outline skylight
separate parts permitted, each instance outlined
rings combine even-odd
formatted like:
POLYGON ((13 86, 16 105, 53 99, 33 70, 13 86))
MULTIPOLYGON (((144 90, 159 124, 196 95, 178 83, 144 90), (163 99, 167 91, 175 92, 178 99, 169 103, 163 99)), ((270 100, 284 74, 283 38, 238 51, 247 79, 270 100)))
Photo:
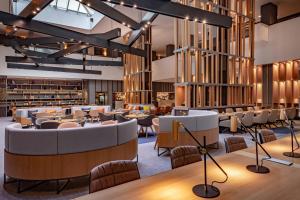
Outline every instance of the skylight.
POLYGON ((94 11, 88 7, 82 4, 75 0, 53 0, 50 5, 51 6, 55 8, 68 11, 72 11, 89 15, 90 16, 94 14, 94 11))
MULTIPOLYGON (((89 30, 93 29, 100 20, 103 19, 104 15, 100 13, 95 11, 89 7, 82 4, 76 0, 52 0, 52 2, 45 8, 34 17, 35 20, 57 24, 73 27, 89 30)), ((32 0, 11 0, 13 4, 13 14, 18 15, 32 0)), ((115 5, 107 3, 109 5, 113 7, 115 5)))

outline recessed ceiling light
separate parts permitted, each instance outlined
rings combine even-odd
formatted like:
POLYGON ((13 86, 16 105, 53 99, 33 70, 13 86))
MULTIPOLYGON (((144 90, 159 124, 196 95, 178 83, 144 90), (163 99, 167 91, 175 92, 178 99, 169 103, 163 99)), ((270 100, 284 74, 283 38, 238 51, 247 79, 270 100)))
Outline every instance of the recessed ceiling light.
POLYGON ((37 12, 35 10, 31 12, 34 14, 34 16, 37 12))
POLYGON ((206 20, 203 20, 202 23, 205 24, 206 24, 206 20))
POLYGON ((91 4, 90 3, 86 3, 88 4, 86 5, 90 7, 91 4))
POLYGON ((124 5, 124 2, 122 1, 121 0, 120 5, 124 5))
POLYGON ((137 8, 137 5, 135 4, 132 6, 135 8, 137 8))
POLYGON ((35 9, 38 11, 40 11, 40 8, 38 7, 35 9))

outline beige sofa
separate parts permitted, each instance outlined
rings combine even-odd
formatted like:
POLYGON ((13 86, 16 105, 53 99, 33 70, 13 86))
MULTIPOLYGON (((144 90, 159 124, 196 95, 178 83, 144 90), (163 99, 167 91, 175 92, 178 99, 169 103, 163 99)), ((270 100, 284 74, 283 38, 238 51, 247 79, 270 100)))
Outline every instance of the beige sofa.
POLYGON ((87 175, 92 168, 102 163, 113 160, 128 159, 134 159, 137 155, 137 120, 132 120, 127 122, 111 125, 73 128, 65 129, 51 129, 47 130, 35 129, 22 129, 20 124, 16 123, 7 126, 5 130, 5 140, 4 171, 7 176, 19 179, 30 180, 49 180, 75 177, 87 175))
POLYGON ((218 144, 219 138, 218 113, 212 111, 200 110, 190 110, 188 116, 176 116, 172 115, 162 116, 159 117, 159 132, 157 140, 157 144, 158 148, 173 148, 180 145, 197 145, 195 141, 181 128, 179 129, 179 133, 178 137, 174 137, 172 130, 172 122, 175 120, 183 123, 185 127, 187 127, 199 141, 203 144, 203 136, 206 136, 206 141, 208 145, 218 144))

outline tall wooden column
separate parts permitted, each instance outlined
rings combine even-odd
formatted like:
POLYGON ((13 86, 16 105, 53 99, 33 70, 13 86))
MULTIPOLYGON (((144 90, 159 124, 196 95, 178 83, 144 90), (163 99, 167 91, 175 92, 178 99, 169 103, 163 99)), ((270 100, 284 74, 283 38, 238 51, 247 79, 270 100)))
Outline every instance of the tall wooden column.
POLYGON ((231 16, 233 21, 232 27, 228 29, 207 24, 205 20, 200 22, 196 20, 190 19, 181 20, 175 19, 174 25, 176 68, 176 77, 175 90, 176 106, 183 106, 191 108, 215 108, 229 106, 245 106, 253 103, 253 74, 254 52, 254 0, 216 0, 205 2, 198 0, 189 1, 185 0, 180 0, 177 2, 187 5, 199 8, 205 10, 231 16))
POLYGON ((152 99, 152 40, 152 36, 151 25, 145 31, 143 35, 135 42, 134 47, 146 50, 148 56, 144 57, 128 54, 124 54, 123 58, 124 66, 124 85, 125 99, 126 103, 133 104, 150 104, 152 99))

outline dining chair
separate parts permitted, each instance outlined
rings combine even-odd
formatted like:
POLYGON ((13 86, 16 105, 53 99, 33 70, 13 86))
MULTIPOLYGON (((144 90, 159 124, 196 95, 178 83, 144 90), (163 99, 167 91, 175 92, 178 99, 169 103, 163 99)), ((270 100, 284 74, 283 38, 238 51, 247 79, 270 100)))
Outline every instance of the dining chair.
POLYGON ((236 110, 235 108, 236 112, 243 112, 244 111, 243 108, 236 108, 236 110))
POLYGON ((245 128, 252 128, 253 125, 254 113, 255 112, 249 111, 245 113, 238 123, 241 123, 241 129, 242 131, 246 131, 245 128))
POLYGON ((65 123, 61 123, 58 127, 58 129, 63 129, 74 128, 81 127, 81 125, 79 123, 75 122, 63 122, 65 123))
POLYGON ((141 127, 140 128, 138 132, 139 134, 142 130, 143 132, 145 127, 146 128, 145 133, 147 139, 148 136, 148 129, 149 127, 152 131, 153 132, 154 132, 152 126, 153 125, 152 122, 153 116, 151 115, 148 116, 137 120, 137 124, 141 127))
POLYGON ((73 117, 75 118, 73 119, 83 120, 85 118, 86 114, 84 111, 80 110, 76 110, 73 117))
POLYGON ((224 139, 225 146, 226 152, 227 153, 229 153, 240 150, 247 148, 247 145, 244 138, 242 137, 228 137, 224 139))
MULTIPOLYGON (((152 121, 153 126, 156 134, 157 136, 159 133, 159 118, 153 118, 152 121)), ((156 143, 155 141, 154 149, 156 149, 157 143, 157 137, 156 139, 156 143)))
POLYGON ((99 113, 99 117, 101 122, 113 120, 113 118, 114 120, 113 115, 108 115, 103 113, 99 113))
POLYGON ((272 109, 269 114, 268 117, 268 122, 267 122, 269 126, 270 129, 272 124, 273 125, 276 127, 277 127, 276 123, 277 123, 279 119, 280 111, 276 109, 272 109))
POLYGON ((287 108, 285 109, 287 118, 290 120, 294 120, 297 114, 296 112, 296 108, 294 107, 290 107, 292 108, 287 108))
POLYGON ((225 111, 227 113, 233 113, 234 112, 233 108, 226 108, 225 111))
POLYGON ((59 122, 53 120, 50 120, 42 122, 40 127, 42 128, 40 129, 57 129, 60 124, 59 122))
POLYGON ((277 140, 277 138, 273 130, 267 129, 263 129, 259 131, 259 134, 261 143, 265 143, 270 142, 276 140, 277 140))
POLYGON ((254 125, 260 128, 262 128, 262 126, 265 126, 265 128, 268 121, 269 111, 267 110, 263 110, 261 113, 253 118, 254 125))
POLYGON ((99 111, 97 110, 90 110, 89 114, 91 122, 94 122, 95 120, 99 122, 99 111))
POLYGON ((35 124, 36 129, 41 129, 41 126, 42 122, 48 121, 50 119, 46 118, 37 118, 35 124))
POLYGON ((180 167, 197 162, 202 160, 200 151, 199 151, 198 147, 194 146, 178 146, 171 150, 170 159, 171 157, 171 163, 172 169, 174 169, 180 167))
POLYGON ((118 123, 121 123, 126 122, 131 120, 127 118, 122 115, 116 115, 116 121, 117 119, 118 123))
POLYGON ((254 107, 247 107, 247 111, 254 111, 254 107))
POLYGON ((136 162, 127 160, 117 160, 119 161, 115 161, 107 162, 93 168, 90 173, 89 189, 89 193, 93 193, 98 191, 112 187, 132 181, 140 179, 140 176, 137 164, 136 162))

